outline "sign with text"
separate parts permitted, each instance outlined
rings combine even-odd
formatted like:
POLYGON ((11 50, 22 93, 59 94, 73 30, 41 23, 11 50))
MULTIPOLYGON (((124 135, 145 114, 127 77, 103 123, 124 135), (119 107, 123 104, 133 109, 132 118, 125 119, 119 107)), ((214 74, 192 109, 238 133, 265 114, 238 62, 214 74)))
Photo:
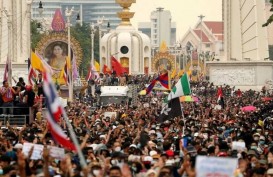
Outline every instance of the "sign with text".
POLYGON ((214 176, 221 177, 233 177, 237 166, 237 159, 235 158, 231 158, 213 157, 201 156, 197 156, 196 165, 196 173, 197 173, 196 177, 216 177, 214 176))
POLYGON ((234 141, 233 143, 232 141, 232 150, 242 151, 246 149, 245 142, 238 142, 234 141))
POLYGON ((115 112, 105 112, 104 115, 104 117, 110 117, 111 118, 114 114, 115 118, 117 113, 115 112))
MULTIPOLYGON (((31 159, 33 160, 42 159, 43 149, 44 151, 44 146, 40 144, 26 143, 24 143, 23 146, 23 152, 25 156, 29 156, 30 151, 32 147, 34 148, 30 158, 31 159)), ((49 146, 48 149, 49 147, 50 156, 57 159, 61 160, 65 155, 65 152, 63 148, 59 148, 54 146, 49 146)))

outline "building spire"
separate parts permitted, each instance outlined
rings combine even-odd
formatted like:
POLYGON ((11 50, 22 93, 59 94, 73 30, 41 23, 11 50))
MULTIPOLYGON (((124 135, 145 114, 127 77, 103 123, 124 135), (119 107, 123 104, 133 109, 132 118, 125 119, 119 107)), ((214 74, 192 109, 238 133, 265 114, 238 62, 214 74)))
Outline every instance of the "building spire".
POLYGON ((130 21, 131 17, 132 19, 134 15, 134 12, 130 12, 129 6, 130 7, 134 2, 135 4, 136 0, 116 0, 116 3, 120 5, 123 9, 122 11, 117 13, 118 16, 121 20, 120 26, 132 26, 131 22, 130 21))

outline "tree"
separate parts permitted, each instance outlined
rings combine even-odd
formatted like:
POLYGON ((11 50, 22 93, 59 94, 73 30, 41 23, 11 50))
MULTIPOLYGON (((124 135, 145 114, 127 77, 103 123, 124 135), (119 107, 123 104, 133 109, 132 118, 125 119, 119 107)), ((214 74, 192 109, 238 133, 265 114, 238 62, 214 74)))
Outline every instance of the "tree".
MULTIPOLYGON (((74 25, 76 26, 71 27, 71 34, 80 44, 83 51, 83 56, 81 66, 80 64, 79 70, 80 74, 83 73, 84 77, 87 73, 90 65, 91 59, 91 33, 89 24, 85 23, 83 23, 81 27, 79 24, 74 25)), ((99 45, 98 34, 97 30, 95 34, 94 41, 94 55, 95 59, 99 59, 99 45)))
POLYGON ((31 48, 34 49, 35 49, 38 43, 41 39, 42 37, 42 33, 41 35, 37 28, 38 24, 39 23, 35 20, 33 21, 31 21, 31 48))
MULTIPOLYGON (((265 24, 263 24, 263 27, 265 27, 272 23, 273 21, 273 13, 269 18, 265 24)), ((273 0, 270 0, 271 5, 272 3, 270 11, 273 12, 273 0)))

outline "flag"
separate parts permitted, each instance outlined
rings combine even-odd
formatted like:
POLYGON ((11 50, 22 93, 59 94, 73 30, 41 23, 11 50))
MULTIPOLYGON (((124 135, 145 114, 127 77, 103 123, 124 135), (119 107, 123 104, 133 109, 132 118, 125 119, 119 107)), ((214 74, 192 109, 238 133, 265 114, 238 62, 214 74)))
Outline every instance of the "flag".
POLYGON ((166 74, 163 74, 159 76, 150 83, 150 84, 146 89, 146 94, 149 94, 154 87, 158 87, 157 88, 161 86, 167 90, 171 89, 170 88, 169 85, 170 83, 168 75, 168 73, 164 73, 166 74))
POLYGON ((36 53, 32 52, 31 54, 31 58, 30 62, 33 69, 35 69, 41 73, 41 72, 45 72, 45 71, 50 73, 51 75, 53 74, 53 70, 52 70, 50 65, 43 59, 43 57, 36 53))
POLYGON ((189 81, 188 76, 187 74, 184 74, 178 81, 176 84, 172 89, 172 90, 168 96, 168 100, 169 100, 185 95, 190 95, 191 93, 190 85, 189 81))
POLYGON ((103 73, 106 74, 106 73, 111 74, 111 70, 109 69, 107 65, 104 64, 103 69, 103 73))
POLYGON ((125 70, 121 65, 117 59, 112 56, 111 57, 111 63, 113 71, 115 71, 117 75, 118 76, 119 76, 125 72, 125 70))
POLYGON ((88 82, 91 78, 95 78, 95 75, 97 79, 99 76, 99 74, 96 70, 94 65, 92 64, 90 64, 89 70, 87 74, 86 79, 88 82))
POLYGON ((65 113, 62 105, 59 98, 58 98, 56 89, 51 79, 51 75, 47 72, 43 72, 43 86, 44 92, 48 106, 46 114, 46 117, 51 134, 54 140, 65 148, 71 150, 76 150, 76 148, 74 144, 68 139, 67 135, 63 132, 62 128, 57 124, 60 120, 62 114, 65 113))
POLYGON ((171 75, 171 79, 175 78, 175 77, 177 74, 177 69, 174 69, 171 75))
POLYGON ((157 121, 162 123, 163 122, 167 120, 171 119, 175 117, 181 116, 182 114, 181 106, 179 98, 177 98, 179 97, 175 98, 169 101, 168 104, 165 105, 162 109, 161 114, 160 114, 158 119, 157 120, 157 121))
POLYGON ((28 59, 28 81, 30 85, 34 85, 33 82, 34 81, 36 80, 37 75, 34 69, 32 68, 31 61, 32 60, 28 59))
POLYGON ((7 58, 5 68, 4 75, 3 79, 4 77, 4 81, 8 81, 9 76, 10 78, 9 73, 9 68, 10 70, 9 62, 9 58, 7 58))
POLYGON ((70 82, 69 72, 70 70, 70 61, 68 57, 67 56, 65 65, 62 71, 62 73, 63 79, 64 79, 66 84, 68 85, 70 82))
POLYGON ((39 71, 40 72, 44 72, 44 65, 41 58, 36 53, 32 52, 31 55, 31 59, 30 64, 31 62, 32 68, 33 68, 39 71))
POLYGON ((94 63, 94 66, 97 72, 101 71, 100 70, 100 65, 96 60, 94 63))

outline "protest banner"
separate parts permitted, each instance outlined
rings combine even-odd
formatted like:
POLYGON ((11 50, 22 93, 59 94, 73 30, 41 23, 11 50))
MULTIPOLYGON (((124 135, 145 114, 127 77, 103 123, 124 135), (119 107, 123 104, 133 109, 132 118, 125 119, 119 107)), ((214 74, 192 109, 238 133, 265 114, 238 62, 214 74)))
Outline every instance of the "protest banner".
POLYGON ((237 159, 235 158, 229 158, 217 157, 197 156, 196 163, 196 173, 197 173, 196 177, 215 177, 213 176, 222 177, 233 177, 237 166, 237 159))

